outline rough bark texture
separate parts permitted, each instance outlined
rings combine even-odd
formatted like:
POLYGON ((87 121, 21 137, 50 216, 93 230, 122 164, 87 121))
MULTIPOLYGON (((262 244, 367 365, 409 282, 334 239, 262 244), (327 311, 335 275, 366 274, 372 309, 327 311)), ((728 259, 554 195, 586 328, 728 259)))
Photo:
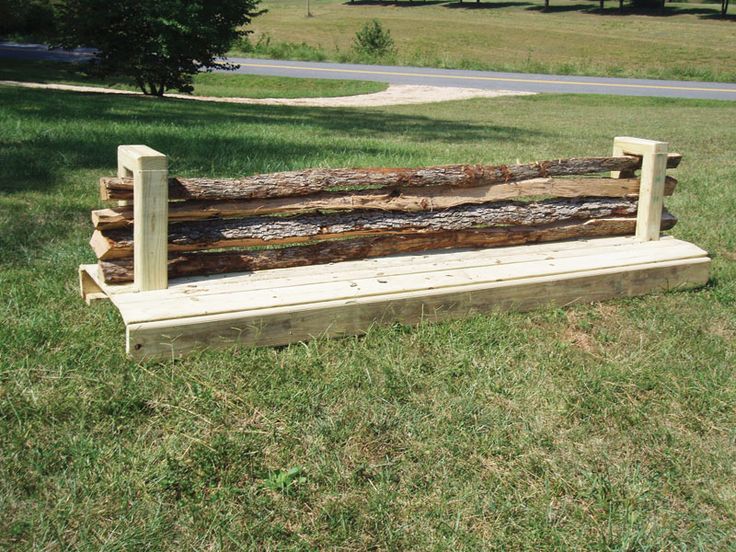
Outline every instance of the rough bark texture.
MULTIPOLYGON (((458 165, 418 168, 315 169, 258 175, 237 179, 190 178, 170 178, 169 183, 169 198, 193 200, 236 200, 298 196, 303 196, 331 189, 348 189, 360 187, 382 187, 393 186, 408 187, 438 185, 461 187, 470 187, 547 177, 577 175, 613 171, 630 171, 641 167, 641 158, 634 156, 600 157, 553 160, 517 165, 458 165)), ((131 178, 101 178, 100 185, 102 199, 132 199, 133 183, 131 178)), ((676 167, 681 157, 675 154, 668 157, 668 167, 676 167)))
MULTIPOLYGON (((436 249, 509 246, 576 238, 585 238, 633 234, 636 226, 636 217, 595 219, 579 223, 560 223, 537 226, 519 226, 499 228, 433 232, 426 234, 398 235, 326 241, 308 245, 256 251, 205 252, 170 254, 168 269, 170 278, 312 265, 436 249)), ((121 284, 133 281, 133 262, 131 258, 99 261, 100 273, 107 284, 121 284)), ((665 212, 662 219, 662 230, 668 230, 676 224, 676 218, 665 212)))
MULTIPOLYGON (((228 220, 207 221, 172 224, 169 228, 169 251, 186 251, 232 247, 241 247, 312 241, 337 237, 448 231, 500 225, 529 225, 553 223, 562 221, 630 215, 636 213, 637 201, 623 198, 585 198, 581 199, 558 199, 532 203, 510 202, 499 202, 487 205, 463 206, 445 210, 408 213, 398 212, 355 211, 328 215, 312 214, 284 217, 267 216, 228 220)), ((122 258, 131 256, 133 251, 133 229, 127 228, 94 233, 90 243, 100 259, 122 258)))
MULTIPOLYGON (((638 178, 613 179, 609 178, 542 178, 511 183, 490 185, 460 189, 448 186, 435 186, 420 188, 385 188, 348 192, 325 192, 294 198, 278 198, 237 201, 194 201, 172 202, 169 206, 169 222, 177 222, 242 217, 272 214, 294 214, 322 210, 327 211, 361 209, 411 212, 444 209, 469 204, 475 204, 533 196, 574 197, 637 197, 640 183, 638 178)), ((133 224, 133 207, 126 206, 92 211, 92 221, 97 230, 129 227, 133 224)), ((664 195, 672 195, 676 185, 676 179, 667 176, 664 195)))

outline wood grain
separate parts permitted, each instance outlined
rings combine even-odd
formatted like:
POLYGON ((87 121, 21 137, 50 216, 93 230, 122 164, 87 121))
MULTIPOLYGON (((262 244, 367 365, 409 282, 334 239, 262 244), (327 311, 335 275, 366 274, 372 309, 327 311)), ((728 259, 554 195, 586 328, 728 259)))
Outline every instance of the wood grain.
MULTIPOLYGON (((421 188, 383 188, 357 191, 333 192, 323 192, 301 197, 222 201, 182 201, 169 203, 169 222, 177 222, 241 217, 272 214, 296 214, 317 211, 330 211, 359 209, 414 212, 442 209, 470 204, 479 204, 525 197, 546 196, 570 198, 579 197, 637 197, 640 185, 639 178, 620 179, 604 178, 540 178, 512 183, 496 184, 460 189, 449 186, 433 186, 421 188)), ((92 210, 92 221, 96 229, 101 230, 127 227, 133 224, 133 208, 129 206, 92 210)), ((674 192, 677 182, 673 177, 667 177, 664 194, 669 196, 674 192)))
MULTIPOLYGON (((169 225, 168 252, 300 243, 340 237, 354 237, 374 235, 395 235, 459 230, 500 225, 530 225, 631 215, 637 211, 637 201, 624 198, 588 198, 584 199, 559 199, 528 203, 508 201, 485 205, 464 206, 438 211, 398 212, 355 211, 332 214, 310 214, 287 217, 266 216, 227 220, 188 222, 169 225)), ((132 228, 94 232, 90 243, 98 258, 104 260, 131 256, 134 248, 132 228)))
MULTIPOLYGON (((594 219, 582 222, 453 231, 413 235, 383 236, 343 240, 333 240, 302 246, 247 251, 199 252, 170 254, 168 268, 170 278, 239 272, 313 265, 437 249, 510 246, 573 239, 634 234, 636 217, 620 218, 594 219)), ((99 261, 100 273, 105 283, 120 284, 133 281, 133 264, 130 258, 99 261)), ((678 221, 670 213, 664 213, 662 220, 662 230, 671 229, 678 221)))
MULTIPOLYGON (((617 157, 597 157, 551 160, 515 165, 454 165, 418 168, 396 168, 314 169, 255 175, 237 179, 199 178, 176 177, 169 180, 169 198, 189 200, 242 200, 246 199, 302 196, 333 189, 351 189, 363 187, 396 187, 436 186, 471 187, 548 177, 578 175, 611 171, 626 172, 641 168, 641 158, 637 156, 617 157)), ((127 178, 115 178, 103 177, 100 181, 100 191, 102 199, 129 200, 133 195, 132 179, 127 178)), ((674 168, 679 164, 681 156, 673 154, 668 157, 668 168, 674 168)))
POLYGON ((320 337, 336 337, 363 333, 376 324, 395 323, 414 324, 461 318, 478 314, 509 310, 521 311, 590 302, 700 286, 708 281, 710 261, 707 257, 699 257, 587 270, 582 261, 577 272, 531 277, 517 280, 431 291, 422 294, 412 293, 360 298, 356 300, 327 302, 287 309, 263 309, 130 324, 126 326, 126 351, 134 358, 171 358, 195 349, 240 346, 264 346, 279 345, 320 337))

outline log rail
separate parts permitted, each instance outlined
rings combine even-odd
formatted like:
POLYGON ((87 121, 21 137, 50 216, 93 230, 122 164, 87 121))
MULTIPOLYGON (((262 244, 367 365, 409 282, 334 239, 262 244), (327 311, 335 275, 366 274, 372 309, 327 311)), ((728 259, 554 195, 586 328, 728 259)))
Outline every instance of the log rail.
POLYGON ((299 266, 456 247, 492 247, 561 240, 634 234, 642 240, 657 239, 661 230, 672 228, 677 220, 663 209, 662 198, 673 193, 677 180, 665 175, 666 168, 677 168, 682 157, 668 152, 666 143, 630 138, 616 138, 612 156, 563 159, 513 165, 457 165, 408 169, 312 169, 251 176, 237 179, 166 178, 166 157, 142 145, 120 147, 118 177, 100 179, 100 194, 104 200, 118 200, 118 205, 91 212, 95 230, 90 244, 98 257, 102 281, 115 285, 134 281, 139 290, 166 288, 168 278, 299 266))

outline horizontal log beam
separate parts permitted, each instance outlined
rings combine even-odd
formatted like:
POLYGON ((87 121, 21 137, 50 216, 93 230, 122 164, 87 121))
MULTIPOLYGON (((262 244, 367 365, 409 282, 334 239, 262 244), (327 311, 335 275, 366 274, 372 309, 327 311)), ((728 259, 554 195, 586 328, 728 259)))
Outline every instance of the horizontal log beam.
MULTIPOLYGON (((407 212, 354 211, 327 215, 309 214, 292 217, 276 217, 268 216, 239 219, 193 222, 169 225, 169 251, 187 251, 234 247, 244 247, 306 242, 341 237, 353 237, 373 235, 447 231, 502 225, 530 225, 630 215, 636 213, 637 201, 623 198, 588 198, 584 199, 557 199, 530 203, 514 202, 501 202, 485 205, 463 206, 439 211, 407 212)), ((90 244, 99 259, 125 258, 133 254, 133 230, 127 228, 94 232, 90 244)))
MULTIPOLYGON (((584 222, 562 223, 539 226, 524 226, 439 232, 424 234, 373 237, 344 240, 325 241, 309 245, 252 251, 200 252, 171 254, 168 263, 169 279, 190 276, 195 276, 322 264, 403 253, 410 253, 434 249, 508 246, 542 242, 633 234, 636 226, 636 217, 618 218, 593 219, 584 222)), ((99 262, 100 274, 107 284, 121 284, 133 281, 133 261, 129 258, 99 262)), ((670 229, 676 224, 676 218, 665 212, 662 219, 662 230, 670 229)))
MULTIPOLYGON (((613 179, 609 178, 542 178, 511 183, 490 185, 460 189, 448 186, 436 186, 421 188, 385 188, 346 192, 324 192, 303 197, 260 199, 237 201, 195 201, 173 202, 169 204, 169 222, 176 222, 232 218, 273 214, 294 214, 320 210, 345 210, 360 209, 415 212, 450 208, 462 205, 475 204, 526 197, 547 196, 570 198, 577 197, 637 197, 640 183, 638 178, 613 179)), ((133 206, 125 206, 92 211, 92 221, 96 229, 101 230, 127 227, 133 224, 133 206)), ((672 195, 678 181, 671 177, 666 177, 665 195, 672 195)))
MULTIPOLYGON (((418 168, 312 169, 257 175, 236 179, 194 178, 173 178, 169 180, 169 198, 191 200, 237 200, 303 196, 333 189, 352 189, 362 187, 385 187, 394 186, 409 187, 437 185, 459 187, 470 187, 557 176, 579 175, 612 171, 626 172, 641 168, 641 158, 636 156, 598 157, 552 160, 516 165, 458 165, 418 168)), ((133 191, 132 178, 104 178, 100 180, 101 199, 132 200, 133 191)), ((679 164, 681 156, 672 153, 668 158, 668 167, 673 168, 679 164)))

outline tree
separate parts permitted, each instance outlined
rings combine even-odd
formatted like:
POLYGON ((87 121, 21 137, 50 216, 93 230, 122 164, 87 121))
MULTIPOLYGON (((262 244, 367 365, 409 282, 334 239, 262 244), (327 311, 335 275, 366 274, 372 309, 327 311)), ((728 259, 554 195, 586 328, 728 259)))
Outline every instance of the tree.
POLYGON ((0 0, 0 36, 20 35, 26 38, 32 37, 38 40, 45 40, 52 32, 54 21, 54 11, 50 0, 0 0))
POLYGON ((727 13, 729 5, 729 0, 721 0, 721 15, 723 16, 727 15, 727 13))
POLYGON ((98 52, 92 62, 94 72, 106 76, 132 78, 144 94, 162 96, 169 88, 191 93, 193 76, 202 69, 235 69, 233 65, 220 61, 234 40, 252 32, 242 29, 256 16, 262 13, 258 8, 259 0, 68 0, 60 4, 58 11, 56 46, 67 48, 82 46, 97 48, 98 52))

